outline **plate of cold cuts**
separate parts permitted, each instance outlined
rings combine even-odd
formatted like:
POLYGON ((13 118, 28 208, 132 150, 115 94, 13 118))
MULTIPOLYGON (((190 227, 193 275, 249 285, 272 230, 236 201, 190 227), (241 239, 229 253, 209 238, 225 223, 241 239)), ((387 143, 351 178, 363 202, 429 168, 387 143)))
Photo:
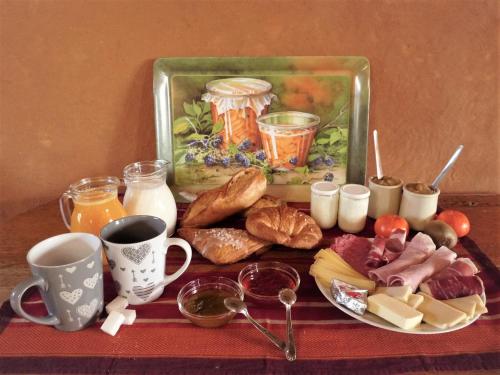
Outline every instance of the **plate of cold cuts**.
MULTIPOLYGON (((469 258, 458 257, 455 252, 443 246, 437 249, 430 237, 422 233, 417 233, 411 241, 406 241, 406 237, 396 233, 388 239, 370 239, 353 235, 346 235, 336 238, 330 249, 337 254, 358 273, 366 276, 365 281, 369 279, 376 283, 377 289, 369 294, 368 301, 369 309, 377 314, 366 310, 363 315, 359 315, 343 305, 337 302, 330 289, 319 278, 315 277, 318 288, 329 302, 348 315, 364 323, 380 328, 401 333, 418 334, 434 334, 450 332, 464 328, 476 321, 482 313, 486 312, 486 300, 483 283, 477 275, 478 269, 469 258), (385 305, 385 302, 394 302, 394 300, 375 296, 382 293, 387 293, 391 291, 409 290, 413 299, 425 301, 418 305, 410 307, 423 315, 420 322, 412 328, 403 328, 381 317, 381 310, 389 311, 390 317, 396 309, 390 310, 394 305, 385 305), (394 236, 400 243, 399 248, 389 241, 394 236), (385 248, 389 242, 389 249, 385 248)), ((407 325, 406 317, 404 323, 398 322, 402 326, 407 325)), ((392 295, 391 298, 398 298, 401 296, 392 295)))

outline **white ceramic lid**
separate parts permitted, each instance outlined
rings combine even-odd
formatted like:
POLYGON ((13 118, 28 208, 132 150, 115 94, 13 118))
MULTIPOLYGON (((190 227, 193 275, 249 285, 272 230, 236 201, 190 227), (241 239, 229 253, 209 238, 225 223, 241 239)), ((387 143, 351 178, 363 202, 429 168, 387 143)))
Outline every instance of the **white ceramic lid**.
POLYGON ((364 199, 369 197, 370 195, 370 191, 366 186, 357 184, 346 184, 341 187, 340 190, 341 195, 342 195, 351 199, 364 199))
POLYGON ((315 194, 323 196, 332 196, 338 193, 339 189, 338 185, 332 182, 322 181, 318 181, 320 182, 316 182, 311 185, 311 191, 315 194))

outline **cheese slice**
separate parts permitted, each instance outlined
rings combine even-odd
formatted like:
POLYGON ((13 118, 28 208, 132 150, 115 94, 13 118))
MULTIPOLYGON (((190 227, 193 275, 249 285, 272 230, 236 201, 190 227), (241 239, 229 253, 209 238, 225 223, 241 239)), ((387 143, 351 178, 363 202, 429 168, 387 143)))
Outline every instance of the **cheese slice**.
POLYGON ((469 296, 447 300, 443 300, 443 302, 457 309, 466 313, 468 319, 472 318, 475 314, 480 315, 488 311, 487 310, 481 298, 477 295, 473 295, 469 296))
POLYGON ((407 302, 409 297, 412 292, 412 287, 409 285, 403 285, 405 286, 385 287, 377 287, 374 293, 375 294, 383 293, 400 300, 404 302, 407 302))
POLYGON ((467 315, 467 319, 469 319, 473 317, 475 313, 476 309, 476 301, 467 297, 462 297, 464 298, 458 298, 446 300, 441 301, 448 305, 453 307, 463 312, 467 315))
POLYGON ((332 267, 334 267, 337 271, 360 278, 366 278, 365 276, 355 270, 339 255, 335 252, 331 250, 325 249, 321 249, 314 257, 316 261, 322 260, 328 263, 332 267))
POLYGON ((324 287, 329 288, 333 279, 336 279, 355 286, 361 289, 371 290, 375 289, 375 283, 371 280, 364 278, 362 279, 343 274, 327 268, 316 262, 310 268, 309 272, 312 277, 318 278, 324 287))
POLYGON ((452 327, 465 320, 466 320, 467 316, 465 313, 439 300, 433 298, 425 293, 419 292, 418 294, 424 296, 424 300, 417 308, 417 310, 423 313, 423 321, 431 325, 442 329, 446 329, 452 327))
POLYGON ((382 293, 378 294, 375 294, 368 297, 368 311, 378 316, 403 329, 412 329, 419 325, 423 317, 422 313, 410 307, 402 301, 382 293))
POLYGON ((489 312, 488 311, 483 300, 479 295, 476 294, 468 297, 475 300, 476 302, 476 314, 480 314, 479 315, 489 312))
POLYGON ((414 294, 410 294, 410 295, 408 298, 407 304, 413 308, 416 308, 423 302, 424 298, 422 295, 414 294))

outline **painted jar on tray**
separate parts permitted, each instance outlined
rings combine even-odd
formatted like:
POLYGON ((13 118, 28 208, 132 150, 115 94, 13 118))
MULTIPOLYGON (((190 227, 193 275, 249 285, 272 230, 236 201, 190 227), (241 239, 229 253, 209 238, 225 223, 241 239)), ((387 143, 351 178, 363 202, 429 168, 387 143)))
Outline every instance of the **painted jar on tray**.
POLYGON ((230 143, 242 147, 246 150, 254 151, 261 148, 262 144, 256 119, 259 116, 267 113, 271 102, 276 96, 271 93, 272 86, 269 82, 254 78, 235 77, 231 78, 221 79, 208 82, 206 86, 208 92, 202 95, 202 100, 211 104, 211 110, 212 120, 214 124, 220 123, 224 124, 219 134, 223 137, 222 149, 227 149, 230 143))
POLYGON ((163 160, 137 162, 127 165, 124 169, 124 179, 127 186, 126 192, 124 198, 124 207, 129 215, 149 215, 161 218, 167 225, 167 236, 171 236, 175 231, 175 226, 177 218, 177 211, 174 197, 166 183, 167 170, 168 162, 163 160))
POLYGON ((120 185, 120 180, 116 177, 108 176, 106 177, 92 177, 82 179, 70 185, 69 189, 60 197, 59 204, 62 218, 67 228, 74 232, 84 232, 99 235, 101 228, 113 220, 126 216, 126 211, 118 199, 118 188, 120 185), (71 199, 73 202, 73 209, 71 212, 70 203, 71 199))
POLYGON ((320 118, 313 114, 291 111, 276 112, 260 116, 257 120, 264 150, 267 158, 273 168, 293 169, 295 167, 301 167, 306 164, 309 151, 319 126, 320 118))

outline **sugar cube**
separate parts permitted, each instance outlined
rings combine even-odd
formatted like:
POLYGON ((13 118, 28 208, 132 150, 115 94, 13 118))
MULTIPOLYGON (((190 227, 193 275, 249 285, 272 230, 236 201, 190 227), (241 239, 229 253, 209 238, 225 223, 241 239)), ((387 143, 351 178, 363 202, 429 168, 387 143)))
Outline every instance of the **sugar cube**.
POLYGON ((120 327, 124 322, 125 320, 125 316, 121 313, 118 311, 111 311, 101 327, 101 330, 107 333, 112 336, 115 336, 120 327))
POLYGON ((106 305, 106 311, 109 315, 112 311, 123 309, 124 309, 128 306, 128 302, 126 298, 119 296, 116 297, 116 298, 106 305))
POLYGON ((132 325, 134 322, 136 318, 136 311, 131 309, 122 309, 118 310, 125 318, 124 324, 127 325, 132 325))

